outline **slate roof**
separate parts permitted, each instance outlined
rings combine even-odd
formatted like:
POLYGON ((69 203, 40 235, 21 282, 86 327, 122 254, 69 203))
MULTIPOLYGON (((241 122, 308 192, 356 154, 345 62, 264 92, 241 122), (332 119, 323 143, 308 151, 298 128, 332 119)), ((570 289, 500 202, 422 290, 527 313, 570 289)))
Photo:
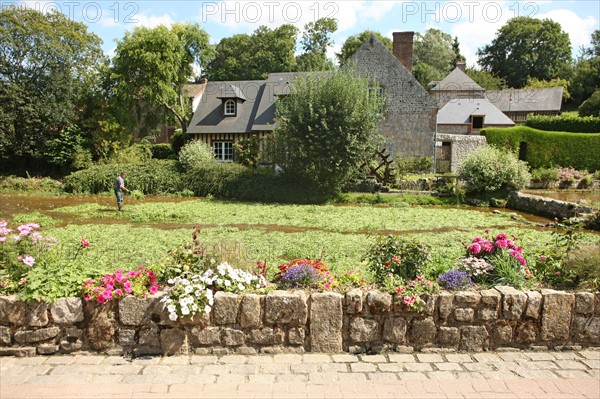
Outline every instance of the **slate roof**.
POLYGON ((490 90, 485 93, 485 98, 497 107, 504 112, 523 112, 546 111, 556 111, 560 112, 562 105, 563 87, 555 87, 553 88, 517 89, 490 90))
POLYGON ((244 94, 238 86, 233 84, 226 84, 225 86, 224 84, 224 89, 221 94, 216 98, 221 99, 239 99, 243 101, 243 102, 247 100, 247 99, 244 94))
POLYGON ((515 123, 494 105, 485 99, 469 99, 456 99, 449 101, 438 113, 437 124, 470 124, 470 115, 484 115, 484 125, 503 125, 514 126, 515 123))
POLYGON ((463 71, 457 67, 451 72, 431 90, 434 91, 462 91, 466 90, 477 91, 483 91, 485 90, 472 79, 463 71))

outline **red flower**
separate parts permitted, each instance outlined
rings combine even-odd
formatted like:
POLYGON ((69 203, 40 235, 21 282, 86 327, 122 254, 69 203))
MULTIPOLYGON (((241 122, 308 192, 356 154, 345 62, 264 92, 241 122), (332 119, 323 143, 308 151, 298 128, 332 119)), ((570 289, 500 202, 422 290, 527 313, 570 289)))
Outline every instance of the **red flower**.
POLYGON ((84 247, 88 248, 90 245, 89 241, 84 237, 82 237, 81 242, 82 243, 80 243, 82 247, 84 247))

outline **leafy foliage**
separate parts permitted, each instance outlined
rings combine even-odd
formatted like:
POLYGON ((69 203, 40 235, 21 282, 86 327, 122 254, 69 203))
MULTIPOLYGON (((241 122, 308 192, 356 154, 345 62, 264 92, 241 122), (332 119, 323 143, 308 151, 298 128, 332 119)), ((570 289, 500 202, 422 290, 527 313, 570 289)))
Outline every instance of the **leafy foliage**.
MULTIPOLYGON (((593 119, 597 120, 597 124, 600 125, 600 90, 596 90, 588 99, 581 104, 578 110, 580 115, 586 117, 596 117, 593 119)), ((600 127, 597 127, 596 132, 600 132, 600 127)))
POLYGON ((182 147, 179 153, 179 162, 184 169, 188 169, 201 166, 206 164, 217 163, 212 148, 205 143, 199 140, 192 140, 182 147))
POLYGON ((301 45, 304 52, 297 57, 297 67, 299 71, 324 71, 333 69, 333 63, 327 61, 327 49, 334 43, 330 35, 336 31, 338 26, 336 20, 331 18, 322 18, 312 22, 307 23, 304 28, 305 29, 301 41, 301 45))
POLYGON ((392 51, 393 47, 392 40, 378 32, 367 30, 355 35, 350 36, 346 40, 342 45, 341 52, 336 54, 340 65, 343 65, 358 49, 361 45, 369 39, 372 35, 382 42, 388 50, 392 51))
POLYGON ((525 126, 540 130, 562 132, 585 133, 600 133, 600 117, 584 116, 577 117, 575 116, 554 116, 530 115, 527 119, 525 126))
POLYGON ((506 87, 506 83, 505 79, 500 77, 493 73, 485 70, 476 69, 472 68, 468 68, 466 71, 467 75, 483 88, 487 90, 498 90, 502 89, 506 87))
POLYGON ((461 55, 456 53, 455 43, 454 39, 448 34, 434 28, 430 28, 423 34, 417 33, 414 41, 413 60, 414 64, 413 68, 413 72, 418 81, 426 88, 431 81, 438 81, 443 79, 455 66, 456 59, 461 55))
POLYGON ((568 67, 571 60, 571 46, 568 34, 563 31, 560 24, 549 19, 542 20, 528 17, 517 17, 511 19, 499 29, 492 43, 478 50, 479 64, 487 70, 496 74, 505 80, 510 87, 520 88, 525 86, 529 78, 535 78, 541 80, 551 80, 559 77, 561 72, 568 67))
POLYGON ((507 129, 487 128, 481 131, 486 137, 488 144, 511 151, 517 155, 522 143, 526 143, 527 148, 525 160, 532 168, 551 167, 557 164, 583 170, 594 171, 600 169, 600 158, 597 154, 597 150, 600 146, 600 134, 556 132, 538 130, 527 127, 516 127, 507 129))
POLYGON ((529 184, 530 176, 526 163, 517 159, 513 154, 493 147, 489 147, 476 150, 468 155, 461 164, 459 170, 459 178, 465 182, 467 192, 474 193, 491 193, 506 189, 511 190, 524 188, 529 184))
POLYGON ((412 240, 403 239, 390 236, 386 236, 378 239, 374 245, 370 247, 365 257, 369 268, 375 277, 376 281, 381 282, 390 274, 405 280, 413 279, 420 275, 430 258, 430 249, 428 245, 412 240))
POLYGON ((286 151, 286 155, 278 162, 288 176, 294 176, 326 195, 338 192, 358 171, 363 159, 373 152, 376 128, 381 117, 382 99, 377 91, 369 91, 369 81, 352 70, 343 70, 320 75, 314 75, 296 79, 289 95, 281 99, 276 111, 278 124, 276 134, 280 144, 286 151))

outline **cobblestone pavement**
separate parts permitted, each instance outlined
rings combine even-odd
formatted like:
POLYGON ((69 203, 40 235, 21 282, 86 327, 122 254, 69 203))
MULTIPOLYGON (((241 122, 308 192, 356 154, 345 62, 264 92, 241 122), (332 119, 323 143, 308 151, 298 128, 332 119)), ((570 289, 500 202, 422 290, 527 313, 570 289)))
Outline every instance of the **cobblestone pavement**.
POLYGON ((574 352, 530 352, 442 353, 386 354, 358 356, 347 354, 316 354, 240 355, 211 356, 205 355, 128 359, 121 357, 83 354, 59 356, 24 358, 0 357, 0 398, 187 398, 191 397, 220 398, 466 398, 600 398, 600 349, 574 352))

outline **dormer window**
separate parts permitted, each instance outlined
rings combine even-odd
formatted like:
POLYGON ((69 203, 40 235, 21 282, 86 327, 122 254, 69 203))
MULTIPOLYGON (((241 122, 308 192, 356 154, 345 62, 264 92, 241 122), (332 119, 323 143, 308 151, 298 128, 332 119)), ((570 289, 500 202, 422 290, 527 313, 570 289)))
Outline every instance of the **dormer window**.
POLYGON ((236 114, 236 103, 234 100, 230 99, 224 102, 224 115, 227 116, 235 116, 236 114))

